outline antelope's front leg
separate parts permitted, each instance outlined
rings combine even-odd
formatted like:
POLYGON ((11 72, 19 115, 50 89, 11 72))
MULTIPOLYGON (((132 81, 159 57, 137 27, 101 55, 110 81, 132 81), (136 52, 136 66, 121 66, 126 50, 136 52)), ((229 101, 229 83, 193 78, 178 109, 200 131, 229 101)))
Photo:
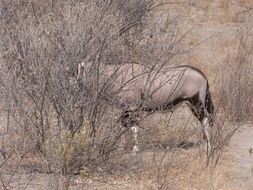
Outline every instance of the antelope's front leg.
POLYGON ((132 126, 131 129, 133 133, 134 145, 132 150, 133 154, 135 154, 136 155, 139 150, 138 143, 138 132, 139 128, 138 125, 134 125, 136 126, 132 126))

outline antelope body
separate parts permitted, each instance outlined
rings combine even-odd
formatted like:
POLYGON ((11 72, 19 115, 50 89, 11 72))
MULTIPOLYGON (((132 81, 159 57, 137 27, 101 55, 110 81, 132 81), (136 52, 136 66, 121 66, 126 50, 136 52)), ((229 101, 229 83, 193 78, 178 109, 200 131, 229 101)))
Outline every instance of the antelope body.
POLYGON ((192 112, 201 123, 204 135, 208 144, 210 143, 210 139, 208 131, 208 124, 212 124, 212 116, 214 109, 209 90, 209 86, 207 78, 201 71, 194 67, 189 66, 163 67, 154 67, 150 68, 137 64, 126 64, 118 66, 109 65, 102 69, 103 74, 108 85, 103 92, 103 96, 109 103, 117 105, 122 111, 120 119, 123 126, 126 127, 131 127, 134 133, 135 145, 133 149, 134 152, 138 151, 138 142, 137 138, 138 126, 138 118, 141 112, 147 112, 152 113, 167 110, 171 110, 177 108, 181 103, 186 102, 192 112))

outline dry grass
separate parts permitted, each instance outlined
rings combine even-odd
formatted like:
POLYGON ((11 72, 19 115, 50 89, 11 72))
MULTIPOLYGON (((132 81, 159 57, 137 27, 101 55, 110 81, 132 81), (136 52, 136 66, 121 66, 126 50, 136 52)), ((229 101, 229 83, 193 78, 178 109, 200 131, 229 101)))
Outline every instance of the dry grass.
MULTIPOLYGON (((12 179, 8 186, 24 187, 16 182, 25 183, 29 182, 30 176, 20 177, 22 171, 28 172, 32 176, 40 172, 35 179, 51 189, 60 189, 67 188, 71 184, 73 189, 83 188, 92 189, 199 189, 217 190, 224 188, 224 182, 232 180, 228 169, 231 165, 231 154, 222 155, 230 136, 237 127, 232 123, 227 124, 227 118, 238 123, 252 118, 252 88, 249 88, 252 80, 252 50, 250 38, 252 34, 248 32, 248 37, 241 35, 233 41, 233 34, 226 35, 230 29, 223 30, 217 26, 221 24, 243 22, 248 26, 249 15, 243 16, 237 14, 247 7, 252 6, 251 2, 246 0, 208 0, 204 1, 196 0, 189 4, 183 4, 165 5, 163 10, 158 9, 154 12, 156 16, 151 22, 155 22, 147 36, 134 41, 131 35, 124 38, 124 47, 118 41, 104 52, 109 54, 102 61, 139 60, 148 63, 155 62, 160 55, 166 53, 170 36, 158 33, 166 34, 169 27, 166 23, 166 18, 160 19, 159 11, 168 16, 175 15, 180 11, 184 14, 186 29, 176 28, 179 34, 184 34, 193 24, 214 23, 211 29, 224 34, 203 43, 207 48, 200 52, 201 46, 197 46, 186 63, 200 68, 208 76, 217 111, 217 122, 213 134, 216 138, 215 147, 221 146, 220 152, 215 152, 213 160, 209 158, 211 164, 206 169, 207 157, 200 144, 202 137, 200 124, 192 115, 185 105, 173 113, 156 114, 142 121, 139 136, 141 151, 137 157, 133 157, 130 153, 133 142, 131 131, 128 131, 126 150, 122 151, 118 149, 119 144, 113 144, 113 139, 121 128, 114 120, 118 115, 117 110, 110 110, 100 120, 96 143, 96 150, 87 151, 87 133, 80 133, 73 138, 61 127, 55 130, 56 126, 63 125, 62 121, 52 120, 52 116, 46 111, 48 125, 52 127, 55 131, 46 130, 46 139, 41 147, 38 143, 36 134, 38 117, 34 112, 32 104, 23 104, 30 109, 25 109, 30 117, 24 119, 25 113, 17 118, 18 112, 12 112, 12 115, 2 122, 5 127, 1 136, 3 144, 1 148, 11 156, 6 165, 1 168, 1 179, 12 179), (79 176, 62 176, 70 171, 79 176), (129 47, 130 51, 126 53, 126 45, 130 40, 129 47), (144 43, 152 34, 149 43, 144 43), (43 152, 34 153, 39 149, 43 152), (102 152, 110 150, 108 154, 102 152), (93 156, 88 159, 89 153, 93 156), (212 170, 215 164, 217 169, 212 170), (7 171, 11 173, 4 176, 7 171), (120 50, 125 54, 119 54, 120 50), (216 160, 220 161, 216 166, 216 160), (23 126, 25 131, 20 130, 23 126), (49 175, 44 172, 53 173, 49 175), (98 159, 88 160, 98 157, 98 159), (9 174, 17 174, 13 176, 9 174)), ((76 58, 75 54, 82 45, 76 42, 85 41, 84 31, 89 32, 86 27, 92 22, 85 25, 79 20, 80 16, 71 17, 80 7, 75 10, 68 6, 58 6, 60 1, 53 5, 47 4, 48 9, 43 9, 43 1, 32 1, 31 8, 36 9, 36 14, 31 16, 34 26, 38 25, 37 18, 45 21, 45 25, 39 23, 39 28, 30 33, 40 36, 37 32, 45 27, 49 35, 43 37, 47 43, 41 44, 44 48, 52 44, 49 40, 53 39, 53 48, 48 53, 58 58, 57 52, 51 51, 57 49, 63 51, 63 62, 53 58, 52 63, 58 62, 68 67, 76 67, 78 61, 86 57, 86 53, 91 54, 99 45, 100 37, 109 33, 108 30, 100 31, 104 22, 94 32, 96 40, 76 58), (66 37, 73 34, 73 38, 70 45, 62 39, 66 44, 59 43, 57 36, 66 37), (62 29, 56 27, 58 22, 62 22, 64 27, 72 29, 65 35, 62 29), (72 28, 76 18, 81 28, 72 28), (49 25, 51 17, 55 21, 53 25, 49 25), (51 9, 55 11, 47 15, 51 9), (66 59, 70 57, 74 60, 66 59)), ((10 46, 4 58, 13 57, 9 62, 12 69, 19 64, 18 60, 24 51, 29 54, 28 44, 22 42, 24 47, 20 48, 19 44, 10 46), (16 55, 10 49, 17 50, 16 55)), ((189 39, 183 40, 179 47, 194 47, 198 42, 206 39, 206 26, 197 29, 203 32, 199 33, 193 30, 189 35, 189 39)), ((63 117, 77 120, 75 109, 70 109, 63 117)), ((36 68, 37 59, 32 60, 27 56, 28 73, 32 67, 36 68)), ((119 27, 118 20, 113 24, 106 19, 113 27, 113 34, 119 27)), ((15 21, 9 25, 11 31, 16 26, 15 21)), ((12 34, 8 40, 13 40, 16 34, 12 34)), ((41 92, 39 88, 38 102, 40 102, 41 92)), ((17 31, 20 36, 27 31, 17 31)), ((39 187, 32 183, 30 189, 39 187)), ((2 154, 1 163, 6 160, 2 154)), ((177 63, 182 63, 182 59, 177 59, 177 63)), ((22 17, 27 18, 27 12, 22 17)), ((42 62, 48 61, 48 56, 42 62)), ((33 47, 29 53, 33 54, 33 47)), ((110 13, 107 18, 113 17, 110 13)))

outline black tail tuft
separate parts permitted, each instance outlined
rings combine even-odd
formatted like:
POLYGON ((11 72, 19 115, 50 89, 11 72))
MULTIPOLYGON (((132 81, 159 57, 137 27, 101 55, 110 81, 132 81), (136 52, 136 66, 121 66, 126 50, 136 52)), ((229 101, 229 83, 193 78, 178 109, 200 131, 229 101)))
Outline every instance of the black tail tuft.
POLYGON ((205 107, 209 115, 209 123, 212 125, 214 121, 212 120, 214 119, 213 116, 214 110, 214 106, 212 101, 211 96, 209 89, 209 84, 207 84, 206 94, 205 101, 205 107))

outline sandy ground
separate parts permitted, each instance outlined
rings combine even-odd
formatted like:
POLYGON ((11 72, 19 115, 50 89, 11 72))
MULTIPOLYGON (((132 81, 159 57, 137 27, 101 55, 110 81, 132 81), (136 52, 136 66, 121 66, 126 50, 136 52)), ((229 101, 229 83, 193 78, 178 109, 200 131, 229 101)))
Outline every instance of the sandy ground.
POLYGON ((253 125, 248 124, 243 126, 239 130, 232 138, 229 145, 228 150, 225 154, 224 157, 228 158, 231 157, 232 159, 229 168, 225 168, 224 173, 226 176, 227 174, 227 180, 224 184, 224 188, 222 189, 241 190, 249 190, 253 189, 253 153, 251 149, 252 147, 253 149, 253 125))
MULTIPOLYGON (((253 148, 253 124, 248 124, 242 126, 232 138, 222 157, 220 162, 215 171, 212 181, 209 175, 203 175, 191 181, 188 175, 188 181, 183 179, 183 175, 179 176, 173 180, 170 181, 166 187, 160 189, 167 189, 178 190, 182 189, 197 190, 241 190, 252 190, 253 184, 253 153, 251 153, 251 148, 253 148)), ((71 187, 70 189, 74 189, 109 190, 135 190, 154 189, 158 189, 157 181, 145 176, 145 171, 142 176, 138 176, 130 172, 125 175, 110 174, 105 176, 101 175, 95 175, 91 177, 86 177, 76 176, 70 181, 71 187)), ((15 174, 12 178, 9 184, 10 189, 26 189, 30 190, 41 189, 45 190, 64 189, 64 184, 66 184, 66 179, 62 181, 62 178, 53 175, 49 175, 32 173, 25 173, 21 174, 15 174)), ((133 161, 141 161, 143 165, 147 162, 154 162, 153 152, 144 152, 136 158, 130 157, 133 161)), ((180 154, 186 156, 194 151, 194 148, 187 150, 182 150, 180 154)), ((11 175, 5 175, 4 179, 6 183, 11 175)), ((171 153, 166 154, 165 160, 168 160, 171 155, 171 153)), ((160 160, 160 158, 156 157, 155 160, 160 160)))

